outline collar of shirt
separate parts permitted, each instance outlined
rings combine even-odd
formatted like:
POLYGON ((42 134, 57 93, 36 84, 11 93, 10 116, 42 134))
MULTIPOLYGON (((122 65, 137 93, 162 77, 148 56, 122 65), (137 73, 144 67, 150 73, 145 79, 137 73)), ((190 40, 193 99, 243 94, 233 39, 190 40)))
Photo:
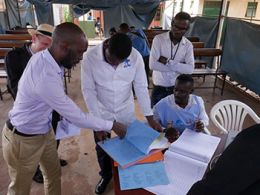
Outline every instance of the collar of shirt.
POLYGON ((176 104, 174 95, 171 95, 170 99, 171 105, 172 105, 178 109, 187 109, 191 107, 192 105, 197 104, 196 101, 193 100, 193 95, 189 95, 189 98, 188 103, 185 108, 180 107, 178 104, 176 104))
MULTIPOLYGON (((182 45, 185 45, 187 41, 187 38, 184 36, 183 36, 180 42, 181 42, 182 45)), ((170 30, 169 33, 165 33, 164 36, 165 41, 166 40, 170 40, 170 30)))
POLYGON ((62 75, 62 71, 63 73, 61 66, 58 65, 58 64, 50 53, 48 49, 47 49, 43 51, 42 50, 43 55, 44 55, 51 65, 53 69, 57 74, 62 75))

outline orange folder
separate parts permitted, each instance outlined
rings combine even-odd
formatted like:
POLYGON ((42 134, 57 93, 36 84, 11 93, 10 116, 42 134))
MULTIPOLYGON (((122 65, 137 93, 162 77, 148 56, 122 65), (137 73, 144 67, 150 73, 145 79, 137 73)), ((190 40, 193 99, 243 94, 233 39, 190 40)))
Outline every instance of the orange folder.
MULTIPOLYGON (((150 162, 160 161, 164 159, 164 158, 163 154, 161 150, 156 150, 152 151, 149 155, 142 159, 132 164, 132 165, 137 164, 152 163, 150 162)), ((116 167, 120 165, 115 161, 114 160, 114 166, 116 167)))

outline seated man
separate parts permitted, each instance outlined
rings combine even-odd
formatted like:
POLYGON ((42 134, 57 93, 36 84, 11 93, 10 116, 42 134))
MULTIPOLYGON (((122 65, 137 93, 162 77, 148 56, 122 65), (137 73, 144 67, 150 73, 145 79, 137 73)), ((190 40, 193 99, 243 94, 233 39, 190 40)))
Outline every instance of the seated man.
POLYGON ((259 195, 260 193, 260 151, 260 124, 258 124, 241 131, 230 145, 226 149, 221 156, 211 171, 210 170, 202 180, 195 183, 191 188, 187 194, 190 195, 259 195))
POLYGON ((204 103, 201 97, 192 94, 193 90, 193 79, 191 75, 183 74, 177 77, 173 94, 166 97, 159 101, 154 107, 154 117, 163 127, 167 127, 169 123, 181 134, 184 130, 186 128, 200 132, 204 130, 204 129, 208 124, 209 120, 207 115, 205 111, 204 103))

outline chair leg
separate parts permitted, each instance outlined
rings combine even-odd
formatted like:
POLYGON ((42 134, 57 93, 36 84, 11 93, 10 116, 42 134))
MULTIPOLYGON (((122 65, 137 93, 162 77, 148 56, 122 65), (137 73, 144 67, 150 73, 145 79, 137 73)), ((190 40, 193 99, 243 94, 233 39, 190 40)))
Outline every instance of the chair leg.
POLYGON ((217 81, 217 75, 215 75, 215 79, 214 83, 213 92, 215 92, 216 85, 217 81))
POLYGON ((0 99, 3 100, 3 98, 1 88, 0 89, 0 99))
POLYGON ((223 80, 221 92, 221 95, 223 95, 225 83, 226 81, 226 74, 223 75, 223 80))

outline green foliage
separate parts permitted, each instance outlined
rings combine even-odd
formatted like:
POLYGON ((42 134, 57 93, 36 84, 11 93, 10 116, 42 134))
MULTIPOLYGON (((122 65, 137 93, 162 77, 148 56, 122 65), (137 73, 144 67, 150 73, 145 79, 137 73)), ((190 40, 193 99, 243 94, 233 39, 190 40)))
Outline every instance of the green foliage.
POLYGON ((70 10, 70 7, 69 6, 65 6, 64 9, 64 16, 65 22, 73 22, 73 18, 72 14, 70 10))

